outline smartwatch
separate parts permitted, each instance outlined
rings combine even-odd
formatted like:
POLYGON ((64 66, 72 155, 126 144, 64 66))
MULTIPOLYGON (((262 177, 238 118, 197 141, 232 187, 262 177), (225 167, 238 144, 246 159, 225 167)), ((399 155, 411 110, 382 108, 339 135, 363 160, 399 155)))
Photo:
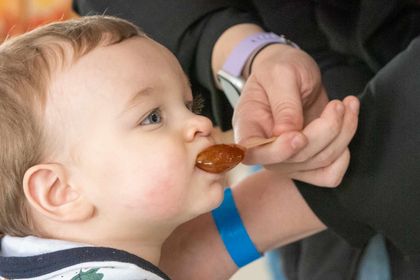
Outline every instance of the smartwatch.
POLYGON ((217 78, 221 87, 232 107, 234 108, 237 103, 245 82, 241 74, 243 69, 249 58, 258 53, 264 47, 271 44, 285 44, 297 48, 297 45, 284 37, 273 33, 260 32, 249 36, 240 42, 233 50, 227 59, 222 68, 217 74, 217 78))

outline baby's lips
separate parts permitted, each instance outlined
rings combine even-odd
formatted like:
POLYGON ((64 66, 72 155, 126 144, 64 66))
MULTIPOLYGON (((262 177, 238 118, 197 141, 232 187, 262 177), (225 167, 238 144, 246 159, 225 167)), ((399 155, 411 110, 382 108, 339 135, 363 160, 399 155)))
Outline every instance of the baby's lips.
POLYGON ((222 173, 227 171, 233 168, 237 165, 243 160, 245 153, 245 148, 239 145, 235 144, 217 144, 209 147, 200 152, 197 157, 196 162, 196 166, 201 169, 207 172, 212 173, 222 173))

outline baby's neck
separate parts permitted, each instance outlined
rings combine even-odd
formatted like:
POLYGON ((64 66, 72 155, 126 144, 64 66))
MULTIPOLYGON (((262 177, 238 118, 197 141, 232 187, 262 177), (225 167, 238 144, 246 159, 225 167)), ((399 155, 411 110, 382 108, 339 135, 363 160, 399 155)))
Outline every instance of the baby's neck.
POLYGON ((130 253, 140 257, 150 262, 156 266, 160 265, 159 264, 162 248, 163 245, 166 240, 174 230, 176 228, 172 226, 163 226, 159 228, 145 227, 142 228, 148 230, 140 230, 135 233, 129 234, 124 235, 126 236, 117 236, 117 238, 104 239, 102 243, 109 243, 108 247, 110 247, 126 251, 130 253))
POLYGON ((118 242, 114 242, 108 246, 116 249, 123 250, 130 253, 142 258, 157 266, 159 265, 160 258, 163 241, 144 241, 138 240, 140 241, 124 242, 125 241, 118 242))
POLYGON ((135 232, 124 232, 120 231, 115 232, 99 230, 95 227, 85 227, 80 225, 76 228, 66 225, 61 225, 61 227, 55 226, 51 228, 56 230, 47 230, 41 235, 47 238, 56 239, 102 247, 107 247, 125 251, 129 253, 133 254, 146 260, 157 266, 158 266, 160 258, 162 246, 165 241, 172 232, 174 228, 172 226, 158 229, 141 230, 141 229, 135 232))

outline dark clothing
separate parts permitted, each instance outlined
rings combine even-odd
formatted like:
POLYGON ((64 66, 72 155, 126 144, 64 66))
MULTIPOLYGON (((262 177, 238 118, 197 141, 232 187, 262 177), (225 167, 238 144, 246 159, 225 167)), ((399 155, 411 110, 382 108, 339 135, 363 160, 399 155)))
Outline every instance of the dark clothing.
POLYGON ((328 230, 323 232, 293 243, 287 246, 282 247, 280 251, 281 257, 282 269, 288 280, 333 280, 354 279, 363 250, 358 248, 353 248, 340 237, 331 230, 328 230))
MULTIPOLYGON (((105 14, 119 16, 134 22, 153 38, 167 47, 175 54, 197 90, 204 94, 213 112, 207 112, 223 130, 231 128, 231 108, 223 94, 215 89, 210 64, 211 52, 216 41, 227 28, 236 24, 247 22, 258 23, 279 34, 285 34, 316 58, 323 70, 349 67, 366 72, 376 71, 397 53, 405 48, 411 40, 419 33, 420 23, 418 14, 419 10, 415 4, 416 0, 388 0, 385 6, 381 0, 364 0, 359 4, 357 0, 346 1, 322 0, 315 1, 301 0, 265 0, 261 1, 231 0, 180 0, 176 1, 154 0, 129 0, 123 1, 101 0, 74 0, 74 9, 82 15, 105 14), (357 38, 357 43, 351 43, 353 38, 357 38), (255 9, 259 12, 254 17, 255 9), (370 70, 366 68, 365 64, 369 65, 370 70), (247 13, 248 9, 254 13, 247 13), (207 90, 212 91, 210 96, 207 90), (200 90, 201 85, 205 88, 200 90)), ((346 85, 352 89, 350 81, 346 85)), ((353 91, 345 94, 357 93, 353 91)), ((345 72, 343 76, 349 77, 345 72)))
MULTIPOLYGON (((418 0, 320 0, 316 1, 302 0, 228 1, 214 0, 210 1, 194 0, 165 1, 161 0, 137 1, 78 0, 75 7, 81 14, 104 13, 123 17, 136 23, 155 39, 165 45, 177 56, 192 82, 193 88, 201 90, 212 111, 205 112, 223 129, 230 129, 232 110, 223 94, 215 88, 211 71, 211 51, 217 39, 229 26, 246 22, 258 22, 270 31, 285 35, 314 57, 321 69, 324 83, 331 98, 341 98, 345 95, 362 93, 358 132, 350 146, 352 157, 349 170, 340 188, 334 189, 317 188, 300 182, 295 182, 306 201, 323 222, 354 246, 363 247, 375 232, 382 233, 388 240, 393 279, 414 279, 412 275, 420 275, 420 220, 417 216, 420 209, 420 131, 415 125, 416 115, 420 108, 420 98, 418 94, 420 86, 420 38, 414 42, 404 51, 413 40, 420 35, 420 6, 418 0)), ((312 256, 312 264, 337 261, 330 257, 324 258, 325 251, 320 251, 316 257, 312 256)), ((348 247, 348 263, 351 267, 359 255, 359 250, 348 247)), ((354 275, 350 272, 340 279, 351 279, 354 275)), ((302 242, 318 241, 319 237, 312 237, 302 242)), ((308 254, 301 249, 301 260, 308 254)), ((317 244, 308 244, 303 248, 313 248, 317 244)))
POLYGON ((377 74, 368 85, 361 97, 361 106, 359 126, 356 136, 350 146, 352 158, 348 172, 339 188, 331 190, 318 188, 297 182, 303 197, 321 220, 354 246, 363 247, 372 235, 378 232, 383 234, 392 246, 388 246, 393 279, 417 279, 420 274, 420 219, 416 217, 419 209, 420 191, 419 187, 420 177, 420 131, 415 124, 420 105, 419 91, 420 81, 418 77, 420 66, 420 37, 412 42, 408 49, 396 57, 377 74))

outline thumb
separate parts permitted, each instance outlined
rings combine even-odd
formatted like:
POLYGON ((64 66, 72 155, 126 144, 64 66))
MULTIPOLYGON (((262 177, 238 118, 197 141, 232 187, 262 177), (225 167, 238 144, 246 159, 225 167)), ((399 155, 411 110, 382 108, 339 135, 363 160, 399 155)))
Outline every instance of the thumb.
POLYGON ((273 125, 274 125, 269 101, 264 89, 251 76, 246 83, 234 112, 232 121, 236 143, 242 143, 251 138, 268 138, 272 136, 273 125))
POLYGON ((273 85, 267 88, 267 93, 272 113, 273 123, 274 121, 272 134, 276 136, 288 131, 301 131, 303 127, 303 111, 302 107, 301 94, 296 84, 292 79, 285 83, 283 78, 282 81, 282 82, 277 78, 273 83, 273 85))

